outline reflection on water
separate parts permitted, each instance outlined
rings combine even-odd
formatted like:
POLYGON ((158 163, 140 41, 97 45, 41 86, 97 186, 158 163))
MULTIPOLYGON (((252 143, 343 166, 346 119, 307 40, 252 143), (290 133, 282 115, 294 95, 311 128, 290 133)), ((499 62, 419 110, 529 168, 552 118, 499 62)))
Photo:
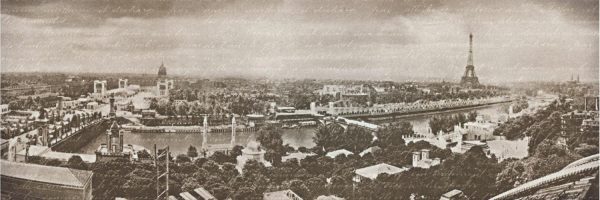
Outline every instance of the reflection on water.
POLYGON ((509 114, 505 111, 506 104, 495 104, 493 105, 484 106, 480 107, 463 109, 432 113, 416 115, 414 116, 403 116, 392 120, 388 120, 372 121, 374 123, 382 125, 389 124, 390 122, 401 121, 406 121, 410 122, 413 126, 414 131, 420 133, 425 133, 428 131, 430 118, 436 116, 451 115, 460 114, 458 113, 466 114, 470 112, 476 111, 479 115, 483 115, 487 116, 493 120, 503 117, 505 117, 509 114))
MULTIPOLYGON (((139 145, 151 150, 152 150, 155 143, 159 147, 163 147, 169 144, 171 151, 175 154, 185 154, 190 145, 195 146, 198 150, 202 144, 202 133, 126 133, 124 136, 124 142, 139 145)), ((300 129, 283 129, 282 139, 284 140, 284 144, 288 144, 295 148, 303 146, 309 148, 314 146, 312 140, 315 128, 304 128, 300 129)), ((231 133, 209 133, 207 144, 228 144, 231 140, 231 133)), ((81 149, 81 153, 93 153, 102 143, 106 143, 106 137, 104 134, 91 141, 91 142, 81 149)), ((251 140, 255 140, 255 132, 238 132, 236 136, 236 144, 244 146, 251 140)))
MULTIPOLYGON (((202 143, 202 135, 199 133, 127 133, 124 137, 125 143, 129 143, 139 145, 152 150, 155 143, 160 147, 169 145, 174 154, 187 153, 187 148, 191 145, 199 149, 202 143)), ((451 111, 413 116, 403 117, 394 120, 376 121, 373 123, 384 124, 394 121, 407 121, 412 124, 416 132, 424 133, 427 132, 429 120, 432 116, 439 115, 447 115, 461 113, 467 113, 473 111, 496 118, 501 115, 506 115, 502 108, 504 104, 497 104, 489 106, 451 111)), ((303 147, 311 148, 315 146, 313 139, 316 128, 302 128, 300 129, 283 129, 282 137, 284 144, 288 144, 294 148, 303 147)), ((230 142, 231 138, 230 133, 209 133, 208 140, 208 144, 226 144, 230 142)), ((83 153, 93 153, 100 144, 105 142, 105 135, 103 134, 93 140, 80 151, 83 153)), ((245 145, 250 140, 255 139, 255 132, 238 132, 236 138, 236 144, 241 145, 245 145)))

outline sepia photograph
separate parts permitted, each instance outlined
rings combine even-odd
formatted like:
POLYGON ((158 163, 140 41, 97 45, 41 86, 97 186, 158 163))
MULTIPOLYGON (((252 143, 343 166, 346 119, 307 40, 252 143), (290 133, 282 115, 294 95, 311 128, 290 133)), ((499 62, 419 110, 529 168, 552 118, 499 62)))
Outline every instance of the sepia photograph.
POLYGON ((600 141, 599 0, 0 0, 0 199, 5 200, 586 200, 599 199, 600 141))

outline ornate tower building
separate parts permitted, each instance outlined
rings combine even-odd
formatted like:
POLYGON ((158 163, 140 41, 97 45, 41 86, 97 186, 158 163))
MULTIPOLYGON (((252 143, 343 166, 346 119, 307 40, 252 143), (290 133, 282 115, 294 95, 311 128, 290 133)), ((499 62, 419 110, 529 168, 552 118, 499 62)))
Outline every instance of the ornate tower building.
POLYGON ((473 62, 473 36, 471 33, 469 36, 470 40, 469 47, 468 59, 467 64, 464 75, 462 77, 461 81, 461 85, 472 86, 480 85, 477 77, 475 74, 473 62))
POLYGON ((110 105, 109 113, 109 117, 113 118, 116 117, 116 108, 114 104, 115 100, 114 95, 114 93, 112 93, 110 98, 109 101, 109 107, 110 105))
POLYGON ((169 94, 169 90, 174 88, 174 81, 172 80, 167 79, 167 75, 166 68, 164 65, 164 63, 161 63, 161 65, 159 68, 158 74, 157 87, 158 95, 161 96, 168 96, 169 94))
POLYGON ((107 132, 107 145, 109 149, 109 152, 118 153, 122 153, 123 151, 124 144, 123 143, 123 131, 121 131, 119 126, 116 121, 113 121, 113 123, 110 128, 107 132))
POLYGON ((99 148, 95 152, 97 161, 118 159, 119 158, 132 159, 132 155, 134 154, 133 146, 129 146, 126 150, 124 143, 124 135, 125 131, 121 129, 116 120, 113 119, 110 128, 106 132, 106 143, 102 143, 99 148))

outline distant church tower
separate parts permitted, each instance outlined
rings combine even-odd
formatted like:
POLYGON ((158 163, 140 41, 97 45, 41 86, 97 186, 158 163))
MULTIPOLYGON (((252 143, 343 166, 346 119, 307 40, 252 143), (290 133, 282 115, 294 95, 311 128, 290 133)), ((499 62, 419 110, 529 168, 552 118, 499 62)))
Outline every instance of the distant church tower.
POLYGON ((461 81, 461 85, 474 86, 479 85, 479 82, 477 77, 475 74, 473 62, 473 35, 471 34, 470 33, 469 38, 470 38, 468 59, 466 69, 464 74, 462 77, 461 81))
POLYGON ((174 87, 174 81, 172 80, 167 79, 166 66, 165 68, 164 63, 161 63, 161 66, 159 67, 157 85, 157 92, 159 96, 168 96, 169 94, 169 90, 173 89, 174 87))

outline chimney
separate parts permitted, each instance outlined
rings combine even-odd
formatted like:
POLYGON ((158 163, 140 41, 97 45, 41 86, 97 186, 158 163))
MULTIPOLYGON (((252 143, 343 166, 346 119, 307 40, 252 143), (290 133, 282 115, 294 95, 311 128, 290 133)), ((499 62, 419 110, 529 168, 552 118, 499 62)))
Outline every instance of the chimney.
POLYGON ((413 152, 413 156, 412 163, 413 167, 417 167, 418 165, 419 160, 420 162, 420 156, 421 156, 419 152, 413 152))
POLYGON ((235 138, 236 136, 236 130, 237 124, 235 118, 235 116, 233 116, 232 119, 232 126, 231 135, 231 139, 230 144, 232 149, 233 148, 236 142, 235 138))
POLYGON ((39 128, 40 133, 41 137, 41 141, 40 141, 43 146, 49 146, 48 141, 48 127, 47 125, 43 125, 43 126, 39 128))
POLYGON ((111 130, 107 130, 107 146, 108 152, 113 152, 111 151, 112 149, 112 141, 111 134, 111 130))
POLYGON ((109 101, 110 110, 109 111, 109 116, 112 117, 116 116, 114 103, 115 101, 114 97, 114 93, 112 93, 110 98, 109 101))
POLYGON ((124 141, 123 136, 124 138, 124 132, 123 130, 119 130, 119 152, 123 152, 124 146, 124 141))
POLYGON ((429 151, 428 149, 425 149, 421 150, 421 159, 424 160, 428 160, 429 158, 429 151))

